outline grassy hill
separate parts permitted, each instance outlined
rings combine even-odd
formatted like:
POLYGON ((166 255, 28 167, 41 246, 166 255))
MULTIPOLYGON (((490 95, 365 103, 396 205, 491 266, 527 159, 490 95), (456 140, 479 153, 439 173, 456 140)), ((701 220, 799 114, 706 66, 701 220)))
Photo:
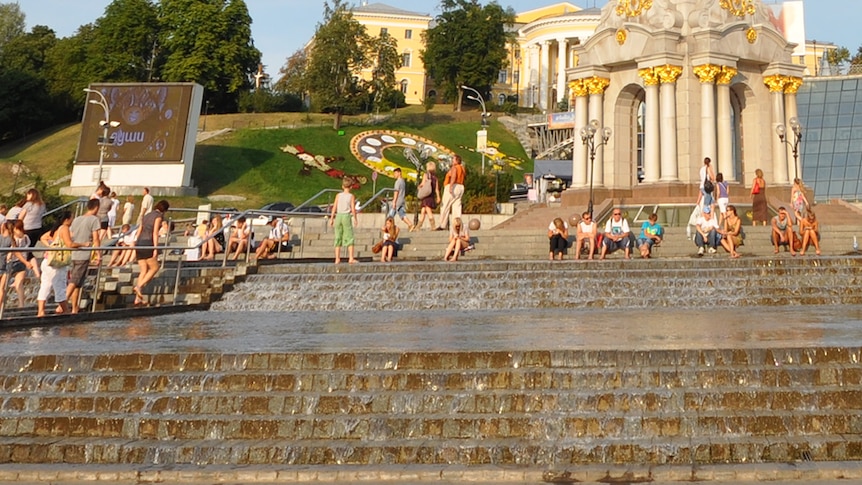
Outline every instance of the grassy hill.
MULTIPOLYGON (((470 151, 466 147, 475 147, 479 118, 479 112, 456 113, 448 106, 439 106, 426 114, 421 106, 403 109, 383 123, 367 127, 368 116, 347 118, 342 135, 332 129, 332 116, 318 114, 286 113, 211 115, 201 118, 199 129, 209 131, 230 128, 234 131, 198 143, 192 177, 199 190, 200 198, 177 200, 171 203, 191 208, 215 195, 228 195, 244 197, 244 202, 212 202, 216 206, 229 205, 240 208, 256 208, 268 202, 284 200, 299 204, 325 188, 340 188, 340 181, 314 169, 303 176, 303 163, 298 157, 281 151, 283 145, 300 145, 309 153, 342 160, 331 163, 332 167, 350 175, 364 176, 369 182, 356 192, 361 201, 372 195, 371 169, 358 162, 350 151, 349 142, 354 135, 370 129, 398 130, 428 138, 462 155, 469 172, 480 173, 481 155, 470 151)), ((0 193, 9 193, 14 185, 18 187, 30 183, 39 175, 46 180, 57 180, 70 173, 80 133, 80 124, 58 128, 12 145, 0 147, 0 193), (12 167, 21 159, 27 171, 15 183, 12 167)), ((499 148, 503 153, 523 160, 521 170, 532 171, 532 163, 515 137, 495 120, 489 128, 489 140, 500 144, 499 148)), ((382 176, 377 180, 377 189, 392 185, 392 179, 382 176)), ((519 180, 521 175, 516 169, 512 174, 519 180)), ((316 203, 327 203, 330 196, 316 203)))

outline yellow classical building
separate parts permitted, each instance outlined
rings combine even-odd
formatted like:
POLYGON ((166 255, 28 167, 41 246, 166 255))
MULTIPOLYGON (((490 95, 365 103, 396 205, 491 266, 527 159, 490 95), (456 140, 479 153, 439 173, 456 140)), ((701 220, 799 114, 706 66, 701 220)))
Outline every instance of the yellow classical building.
MULTIPOLYGON (((577 49, 593 36, 602 19, 602 8, 582 8, 570 2, 558 2, 516 14, 516 20, 512 30, 515 40, 509 47, 508 59, 492 89, 489 103, 502 104, 508 101, 516 102, 520 106, 550 113, 558 110, 561 102, 572 99, 566 79, 566 71, 578 66, 577 49)), ((420 54, 424 48, 423 35, 434 23, 432 14, 409 11, 380 3, 363 2, 352 9, 354 19, 367 28, 368 35, 377 36, 384 30, 396 39, 404 64, 396 73, 397 80, 408 104, 421 104, 427 97, 443 103, 426 72, 420 54)), ((820 75, 821 59, 827 51, 837 47, 827 42, 808 41, 799 50, 805 54, 792 56, 792 63, 806 65, 806 75, 820 75)), ((804 36, 804 32, 781 32, 788 37, 804 36)), ((795 14, 801 17, 801 6, 793 7, 799 11, 795 14)), ((370 77, 370 69, 362 75, 370 77)), ((802 3, 790 0, 789 4, 802 3)))
MULTIPOLYGON (((386 32, 396 40, 402 60, 402 67, 396 71, 396 78, 407 104, 422 104, 429 91, 424 64, 419 53, 424 49, 423 34, 428 29, 433 17, 428 14, 418 13, 400 9, 379 3, 370 4, 364 2, 359 6, 352 9, 353 18, 366 28, 369 35, 377 37, 382 32, 386 32)), ((371 69, 362 72, 362 76, 368 79, 371 75, 371 69)), ((430 95, 436 98, 436 94, 431 88, 430 95)))

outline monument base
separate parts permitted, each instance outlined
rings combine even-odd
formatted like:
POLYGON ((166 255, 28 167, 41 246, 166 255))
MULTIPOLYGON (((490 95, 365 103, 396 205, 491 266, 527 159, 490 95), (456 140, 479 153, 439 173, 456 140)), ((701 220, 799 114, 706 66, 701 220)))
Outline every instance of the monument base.
MULTIPOLYGON (((198 196, 198 187, 177 187, 149 186, 150 193, 154 198, 163 197, 194 197, 198 196)), ((89 197, 95 191, 96 185, 91 186, 76 186, 64 187, 60 189, 59 194, 65 196, 78 196, 89 197)), ((141 196, 144 186, 115 186, 109 185, 111 190, 122 196, 129 195, 141 196)))

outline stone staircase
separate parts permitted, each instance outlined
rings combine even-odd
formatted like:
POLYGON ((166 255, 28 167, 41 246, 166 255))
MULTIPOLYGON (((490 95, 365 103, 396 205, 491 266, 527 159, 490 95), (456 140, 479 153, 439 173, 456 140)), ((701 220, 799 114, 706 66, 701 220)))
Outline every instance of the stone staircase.
POLYGON ((862 295, 857 290, 862 278, 862 257, 792 258, 783 256, 773 258, 726 259, 706 258, 695 260, 684 258, 644 260, 524 262, 472 261, 459 264, 429 263, 336 265, 330 264, 261 266, 258 274, 250 275, 211 307, 216 310, 292 312, 303 311, 353 311, 484 310, 612 308, 627 309, 681 308, 720 308, 748 306, 845 305, 862 303, 862 295))
MULTIPOLYGON (((492 259, 521 261, 526 260, 547 260, 548 256, 547 226, 553 218, 554 208, 537 208, 533 214, 541 227, 518 229, 482 229, 469 232, 476 248, 462 257, 466 261, 492 259)), ((429 261, 442 259, 448 240, 448 231, 422 231, 410 233, 403 230, 399 239, 403 246, 396 259, 400 261, 429 261)), ((822 252, 824 256, 846 255, 853 252, 853 237, 857 236, 862 245, 862 224, 846 224, 838 226, 821 226, 822 252)), ((660 258, 694 257, 697 249, 684 227, 666 228, 666 236, 662 244, 654 250, 653 257, 660 258)), ((334 237, 333 233, 309 232, 304 235, 301 249, 296 250, 287 258, 294 258, 301 254, 304 259, 333 260, 334 237)), ((770 239, 772 228, 761 226, 743 228, 746 234, 745 245, 739 250, 744 257, 772 257, 774 252, 770 239)), ((378 260, 370 249, 379 238, 379 231, 371 228, 356 228, 356 256, 365 260, 378 260)), ((727 257, 727 253, 719 247, 719 253, 708 257, 727 257)), ((619 251, 608 256, 613 259, 622 257, 623 252, 619 251)), ((574 244, 574 232, 570 230, 570 243, 574 244)), ((632 225, 632 231, 639 234, 639 226, 632 225)), ((570 248, 567 258, 574 257, 570 248)), ((813 246, 808 252, 813 256, 813 246)), ((632 254, 639 258, 638 252, 632 254)))
POLYGON ((8 356, 0 367, 0 473, 28 464, 91 465, 92 474, 121 465, 134 470, 186 470, 189 476, 215 465, 243 466, 246 470, 355 465, 378 470, 387 466, 426 465, 438 467, 491 465, 549 470, 589 464, 683 465, 692 467, 690 479, 697 479, 697 465, 862 460, 862 372, 858 367, 862 352, 858 347, 647 351, 507 350, 488 352, 443 352, 235 354, 188 353, 8 356))

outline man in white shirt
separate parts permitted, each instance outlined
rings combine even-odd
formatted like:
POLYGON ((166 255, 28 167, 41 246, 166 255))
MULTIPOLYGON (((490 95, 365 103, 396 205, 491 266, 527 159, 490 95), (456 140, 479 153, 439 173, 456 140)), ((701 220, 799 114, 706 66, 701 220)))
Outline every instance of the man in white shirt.
POLYGON ((282 251, 286 250, 290 239, 289 228, 282 218, 273 217, 270 221, 271 228, 268 237, 261 242, 256 251, 256 258, 260 259, 263 258, 272 259, 276 257, 276 252, 280 243, 282 247, 282 251))
POLYGON ((625 259, 630 259, 631 243, 631 235, 629 226, 627 220, 622 217, 621 209, 615 208, 612 213, 612 217, 606 223, 600 258, 603 260, 608 252, 612 252, 618 249, 625 249, 625 259))
POLYGON ((718 232, 719 226, 710 206, 704 206, 701 217, 697 218, 695 239, 695 243, 698 247, 698 255, 702 257, 707 247, 710 254, 715 253, 718 245, 720 244, 721 236, 718 232))
POLYGON ((150 194, 149 188, 145 187, 143 190, 144 195, 143 195, 140 214, 138 220, 138 224, 142 223, 143 216, 152 211, 153 209, 154 202, 153 198, 150 194))

